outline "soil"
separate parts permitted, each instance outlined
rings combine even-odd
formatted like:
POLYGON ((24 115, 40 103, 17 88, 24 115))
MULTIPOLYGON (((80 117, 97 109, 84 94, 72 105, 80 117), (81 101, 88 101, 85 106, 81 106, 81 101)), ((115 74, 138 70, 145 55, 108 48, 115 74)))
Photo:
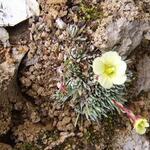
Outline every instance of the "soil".
MULTIPOLYGON (((28 21, 20 24, 13 28, 9 28, 8 30, 10 34, 10 43, 15 49, 19 44, 22 48, 27 47, 29 50, 23 59, 19 67, 18 76, 18 86, 24 97, 22 101, 13 102, 12 117, 12 121, 10 129, 6 135, 0 136, 0 150, 51 150, 49 149, 58 150, 135 150, 150 150, 150 129, 145 136, 140 136, 136 134, 128 118, 123 114, 119 114, 115 112, 107 118, 104 118, 98 122, 89 121, 83 116, 80 117, 76 125, 77 114, 69 104, 59 105, 53 96, 57 89, 57 84, 60 80, 57 71, 64 61, 66 51, 74 47, 79 48, 88 49, 91 44, 90 40, 101 18, 92 17, 87 21, 84 20, 85 15, 84 11, 79 13, 79 0, 72 1, 54 0, 41 0, 41 16, 32 18, 28 21), (81 28, 84 24, 85 26, 82 38, 87 37, 88 39, 86 43, 84 42, 79 43, 71 40, 61 25, 56 22, 56 18, 60 18, 65 22, 64 26, 75 23, 81 28)), ((149 119, 150 113, 150 94, 149 89, 145 89, 144 85, 139 84, 141 78, 145 77, 145 76, 140 74, 142 66, 138 62, 142 62, 145 55, 149 58, 150 46, 150 42, 143 40, 141 43, 128 58, 132 62, 128 65, 135 78, 129 88, 127 95, 129 102, 125 104, 137 114, 149 119)), ((0 63, 5 61, 7 50, 1 47, 0 52, 0 63)), ((92 1, 97 10, 101 10, 100 2, 97 4, 96 0, 92 1)), ((147 76, 145 82, 150 79, 147 76)), ((88 0, 85 2, 89 4, 88 0)))

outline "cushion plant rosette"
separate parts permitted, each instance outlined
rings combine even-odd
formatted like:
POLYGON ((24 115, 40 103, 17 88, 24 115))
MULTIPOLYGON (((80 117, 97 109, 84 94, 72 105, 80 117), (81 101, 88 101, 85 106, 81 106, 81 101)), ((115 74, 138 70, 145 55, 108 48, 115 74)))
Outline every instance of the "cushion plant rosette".
MULTIPOLYGON (((112 113, 116 110, 127 114, 127 115, 133 124, 135 131, 140 134, 144 134, 146 132, 146 128, 149 127, 148 121, 144 118, 135 116, 132 111, 123 106, 124 102, 125 102, 124 98, 125 92, 125 83, 127 79, 127 65, 126 63, 116 51, 110 51, 105 53, 100 56, 93 58, 92 62, 88 61, 90 57, 87 56, 85 62, 85 56, 79 55, 75 58, 70 55, 67 59, 60 71, 60 77, 61 81, 57 84, 58 90, 56 94, 59 101, 63 103, 68 101, 71 106, 79 115, 85 115, 88 120, 98 120, 103 117, 107 117, 110 112, 112 113), (87 67, 82 67, 85 65, 87 67)), ((79 54, 84 54, 83 52, 79 54)))

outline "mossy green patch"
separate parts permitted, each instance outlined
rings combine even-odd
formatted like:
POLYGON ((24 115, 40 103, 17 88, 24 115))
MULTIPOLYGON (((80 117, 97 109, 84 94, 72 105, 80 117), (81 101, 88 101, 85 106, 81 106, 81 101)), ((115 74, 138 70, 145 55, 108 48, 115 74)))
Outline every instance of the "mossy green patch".
POLYGON ((80 15, 82 19, 88 21, 92 20, 101 19, 103 17, 103 13, 101 9, 100 10, 100 5, 94 6, 96 5, 90 5, 83 2, 81 2, 80 5, 80 15))

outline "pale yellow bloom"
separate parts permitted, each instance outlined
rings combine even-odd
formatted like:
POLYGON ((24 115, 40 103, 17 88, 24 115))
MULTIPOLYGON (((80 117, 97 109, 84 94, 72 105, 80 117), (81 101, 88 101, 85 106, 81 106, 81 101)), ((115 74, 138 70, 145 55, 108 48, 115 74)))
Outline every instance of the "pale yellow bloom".
POLYGON ((149 124, 147 120, 145 119, 140 118, 136 120, 134 124, 134 128, 138 134, 142 134, 141 135, 145 133, 146 132, 146 128, 149 127, 149 124))
POLYGON ((104 53, 101 57, 97 57, 93 62, 93 70, 95 74, 99 76, 98 79, 98 81, 103 87, 108 89, 112 87, 113 85, 114 84, 119 85, 124 84, 127 78, 125 73, 126 71, 127 66, 125 62, 121 58, 118 54, 119 53, 112 51, 111 51, 104 53))

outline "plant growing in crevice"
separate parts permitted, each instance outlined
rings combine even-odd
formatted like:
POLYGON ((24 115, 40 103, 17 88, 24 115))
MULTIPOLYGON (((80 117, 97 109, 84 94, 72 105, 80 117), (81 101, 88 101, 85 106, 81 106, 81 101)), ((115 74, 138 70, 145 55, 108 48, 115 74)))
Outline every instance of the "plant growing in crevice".
MULTIPOLYGON (((57 84, 59 89, 57 93, 57 99, 61 102, 63 103, 67 101, 70 101, 70 105, 80 114, 84 114, 85 115, 87 119, 96 120, 103 118, 101 117, 103 116, 107 117, 107 113, 109 112, 113 112, 114 110, 118 110, 116 106, 113 104, 112 99, 116 99, 118 102, 122 103, 125 101, 123 98, 125 87, 124 85, 115 85, 110 89, 106 89, 99 84, 100 83, 93 81, 97 78, 94 74, 92 67, 92 61, 88 61, 89 58, 91 58, 90 55, 86 54, 86 55, 80 51, 74 57, 71 53, 69 58, 68 58, 61 69, 62 69, 60 74, 61 78, 61 82, 57 84)), ((96 54, 95 57, 97 56, 96 54)))
MULTIPOLYGON (((87 52, 86 55, 81 51, 73 54, 76 54, 72 56, 72 51, 64 64, 59 71, 61 77, 61 81, 57 85, 59 89, 57 93, 57 99, 62 103, 69 101, 74 110, 80 114, 85 115, 88 120, 92 120, 97 121, 103 117, 108 117, 108 112, 113 113, 116 109, 119 113, 122 108, 124 108, 122 104, 125 102, 124 96, 125 94, 125 87, 124 83, 127 79, 126 70, 126 64, 120 57, 117 52, 108 52, 99 57, 93 54, 93 64, 88 60, 89 56, 87 52), (117 107, 121 105, 122 107, 117 107)), ((147 126, 148 128, 148 123, 144 119, 138 120, 134 116, 134 126, 137 132, 141 134, 145 133, 147 126)), ((130 119, 131 113, 126 112, 130 119)), ((122 110, 127 110, 126 108, 122 110)))
MULTIPOLYGON (((118 53, 113 50, 105 53, 101 55, 101 50, 94 47, 92 47, 91 43, 86 40, 81 40, 83 36, 83 32, 84 26, 81 30, 75 25, 70 25, 67 29, 69 35, 72 41, 78 45, 71 48, 65 52, 65 57, 64 61, 58 69, 58 75, 60 80, 57 84, 58 90, 55 96, 58 101, 62 104, 66 102, 78 113, 77 120, 78 120, 80 115, 83 115, 89 120, 97 121, 112 114, 116 111, 121 112, 122 110, 116 103, 123 105, 126 101, 124 98, 126 94, 126 81, 130 82, 130 72, 127 68, 126 62, 121 58, 118 53)), ((140 120, 135 126, 142 126, 141 129, 143 131, 142 129, 148 126, 145 121, 140 120)), ((76 120, 75 124, 78 122, 76 120)))

